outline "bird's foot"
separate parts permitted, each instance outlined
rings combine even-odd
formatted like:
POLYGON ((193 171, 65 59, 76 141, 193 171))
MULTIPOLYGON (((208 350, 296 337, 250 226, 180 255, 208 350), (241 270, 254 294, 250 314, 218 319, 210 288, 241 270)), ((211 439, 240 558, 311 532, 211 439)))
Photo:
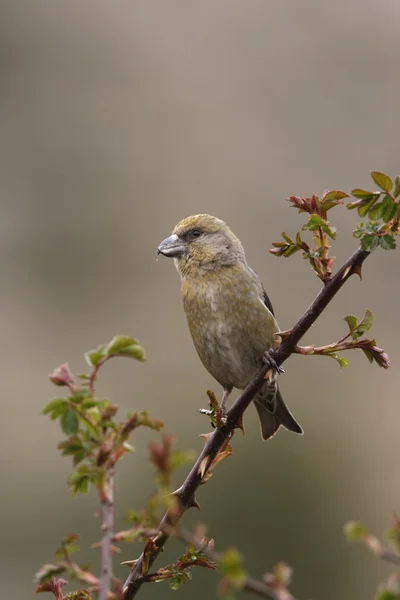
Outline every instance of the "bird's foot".
POLYGON ((268 364, 273 372, 280 374, 285 372, 283 368, 276 363, 274 355, 275 353, 273 349, 272 348, 270 349, 264 353, 263 360, 266 364, 268 364))

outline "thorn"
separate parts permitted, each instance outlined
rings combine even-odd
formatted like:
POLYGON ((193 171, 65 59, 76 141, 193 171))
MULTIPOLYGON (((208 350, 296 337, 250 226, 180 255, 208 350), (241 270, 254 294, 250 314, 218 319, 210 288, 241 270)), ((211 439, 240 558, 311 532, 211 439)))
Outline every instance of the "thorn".
POLYGON ((243 421, 243 415, 241 415, 237 421, 235 427, 235 428, 239 428, 242 432, 243 435, 245 435, 245 429, 243 421))
POLYGON ((342 277, 342 280, 346 278, 351 270, 352 268, 352 266, 348 266, 345 270, 342 277))
POLYGON ((187 507, 189 508, 193 507, 194 508, 198 508, 196 509, 200 510, 200 505, 195 496, 193 495, 188 502, 187 507))
POLYGON ((198 474, 203 478, 207 469, 207 466, 209 461, 209 457, 207 455, 202 461, 200 465, 198 470, 198 474))
POLYGON ((176 496, 180 497, 182 494, 182 487, 184 486, 181 486, 176 490, 167 495, 172 496, 176 496))
POLYGON ((353 272, 359 276, 360 280, 362 280, 362 266, 363 265, 359 264, 354 267, 353 272))
POLYGON ((130 567, 131 571, 133 569, 135 565, 138 561, 138 559, 134 560, 129 560, 121 562, 120 564, 126 566, 130 567))

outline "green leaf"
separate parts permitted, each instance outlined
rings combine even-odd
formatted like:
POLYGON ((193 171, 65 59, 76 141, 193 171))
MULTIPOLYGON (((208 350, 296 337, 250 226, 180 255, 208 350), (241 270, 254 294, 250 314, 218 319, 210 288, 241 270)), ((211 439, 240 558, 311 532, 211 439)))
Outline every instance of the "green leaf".
POLYGON ((325 193, 321 199, 321 203, 325 204, 327 202, 331 200, 341 200, 350 196, 345 192, 337 190, 333 190, 325 193))
POLYGON ((322 229, 324 233, 325 233, 334 240, 336 239, 336 234, 337 230, 336 227, 332 226, 331 226, 326 222, 322 225, 322 229))
POLYGON ((361 541, 365 536, 368 532, 364 524, 358 521, 350 521, 345 524, 344 529, 345 536, 348 541, 361 541))
POLYGON ((88 492, 89 482, 94 484, 98 482, 100 470, 90 466, 86 464, 82 464, 74 471, 70 475, 68 479, 68 484, 74 496, 78 493, 86 494, 88 492))
POLYGON ((79 424, 78 416, 76 412, 72 407, 68 407, 68 408, 63 414, 61 420, 61 427, 63 432, 67 435, 73 435, 78 432, 79 424))
POLYGON ((373 316, 372 312, 368 309, 367 309, 364 317, 360 323, 358 325, 356 330, 359 335, 357 336, 359 337, 371 328, 373 321, 373 316))
POLYGON ((384 206, 383 202, 377 202, 370 210, 368 215, 371 220, 380 220, 382 217, 384 210, 384 206))
POLYGON ((387 234, 383 236, 382 236, 379 241, 380 245, 383 249, 388 250, 395 249, 396 247, 396 242, 393 234, 387 234))
POLYGON ((377 197, 372 197, 371 199, 367 200, 359 205, 357 211, 360 217, 363 217, 367 215, 370 210, 377 201, 377 197))
POLYGON ((393 186, 393 182, 389 176, 383 173, 376 171, 372 171, 371 176, 375 183, 384 191, 388 193, 392 190, 393 186))
POLYGON ((282 253, 282 256, 287 257, 289 257, 301 249, 296 245, 290 245, 289 247, 288 245, 282 253))
POLYGON ((58 449, 62 450, 62 455, 67 456, 73 456, 73 461, 74 465, 78 464, 86 457, 87 453, 79 437, 77 436, 73 436, 58 444, 58 449))
POLYGON ((316 214, 312 214, 309 218, 307 222, 302 228, 303 230, 307 230, 314 231, 320 227, 325 221, 320 216, 316 214))
POLYGON ((281 233, 283 234, 281 234, 284 240, 290 245, 292 245, 294 243, 292 239, 284 232, 281 233))
POLYGON ((181 585, 182 585, 190 581, 192 578, 191 572, 187 570, 183 570, 183 571, 178 572, 171 578, 170 583, 170 588, 175 591, 179 589, 181 585))
POLYGON ((375 196, 376 193, 375 192, 367 191, 362 189, 356 188, 357 189, 353 189, 351 193, 354 197, 362 199, 370 199, 370 198, 375 196))
POLYGON ((90 367, 96 367, 99 362, 106 355, 106 351, 107 347, 105 344, 101 345, 97 348, 93 350, 91 350, 85 353, 85 358, 87 362, 90 367))
POLYGON ((318 204, 321 209, 325 213, 334 207, 340 204, 343 204, 343 199, 349 197, 349 195, 342 191, 335 190, 331 191, 327 191, 324 195, 318 203, 318 204))
POLYGON ((240 588, 244 584, 246 577, 246 571, 244 570, 242 556, 235 548, 227 548, 220 556, 219 568, 222 575, 225 577, 229 578, 229 580, 236 588, 240 588))
POLYGON ((125 356, 133 358, 142 362, 146 359, 144 349, 140 346, 136 340, 128 336, 115 336, 107 346, 106 353, 108 356, 112 356, 116 355, 125 356))
POLYGON ((339 355, 338 353, 334 352, 335 353, 330 353, 326 355, 336 360, 341 368, 346 368, 348 365, 348 360, 339 355))
POLYGON ((91 393, 89 389, 87 388, 81 388, 76 391, 75 394, 71 395, 69 399, 72 403, 77 404, 82 404, 85 399, 90 398, 91 393))
POLYGON ((51 413, 50 415, 52 420, 56 419, 58 417, 64 413, 67 409, 68 405, 68 401, 63 398, 55 398, 43 407, 42 414, 45 415, 51 413))
POLYGON ((398 592, 390 590, 391 589, 382 589, 384 590, 379 590, 376 596, 375 595, 375 600, 399 600, 400 596, 398 592))
POLYGON ((372 252, 378 246, 379 242, 379 241, 378 237, 373 235, 367 234, 365 234, 361 239, 361 245, 364 251, 372 252))
POLYGON ((396 215, 397 211, 397 203, 393 201, 391 197, 389 196, 385 196, 382 202, 383 206, 382 216, 381 218, 387 223, 393 219, 396 215))
POLYGON ((357 319, 355 316, 351 315, 347 315, 344 319, 348 325, 349 327, 350 332, 352 332, 355 330, 357 323, 357 319))
POLYGON ((400 194, 400 177, 398 176, 396 176, 395 179, 395 188, 393 194, 396 199, 400 194))

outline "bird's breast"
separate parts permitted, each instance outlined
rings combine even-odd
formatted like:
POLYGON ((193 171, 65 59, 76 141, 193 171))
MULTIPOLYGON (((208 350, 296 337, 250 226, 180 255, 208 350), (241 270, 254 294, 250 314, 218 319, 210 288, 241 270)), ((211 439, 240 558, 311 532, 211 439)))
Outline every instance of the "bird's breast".
POLYGON ((226 273, 220 273, 218 277, 206 277, 182 282, 182 295, 189 327, 197 352, 208 371, 225 387, 233 386, 239 388, 245 387, 259 365, 263 352, 272 346, 273 334, 278 329, 275 319, 263 303, 256 288, 251 281, 238 280, 226 273))

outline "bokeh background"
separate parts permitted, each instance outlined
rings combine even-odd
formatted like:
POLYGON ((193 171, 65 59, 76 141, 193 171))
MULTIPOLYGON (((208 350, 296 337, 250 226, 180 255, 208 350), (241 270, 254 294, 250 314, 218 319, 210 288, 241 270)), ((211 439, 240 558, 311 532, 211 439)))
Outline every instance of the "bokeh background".
MULTIPOLYGON (((83 352, 121 333, 137 336, 149 354, 145 365, 123 360, 111 362, 102 372, 98 390, 126 410, 144 408, 164 420, 180 448, 202 448, 198 434, 210 428, 197 409, 206 404, 205 388, 220 390, 198 361, 187 330, 172 261, 155 259, 156 246, 183 216, 206 211, 225 219, 243 241, 249 261, 265 282, 282 328, 289 328, 303 312, 321 286, 298 254, 289 260, 275 258, 267 251, 283 230, 293 234, 302 222, 283 200, 289 195, 370 186, 369 169, 383 170, 394 176, 399 169, 400 79, 399 3, 394 0, 339 0, 335 2, 246 0, 138 0, 133 2, 26 0, 5 0, 0 6, 0 206, 2 374, 1 381, 2 482, 1 487, 1 598, 34 598, 33 572, 52 555, 63 534, 79 531, 85 548, 99 537, 95 496, 71 499, 65 485, 70 463, 55 450, 61 436, 58 425, 39 415, 42 405, 57 392, 47 380, 47 372, 65 360, 77 371, 85 370, 83 352)), ((307 336, 306 342, 328 343, 345 332, 344 314, 362 315, 367 306, 376 315, 372 333, 391 356, 393 367, 387 372, 368 364, 363 355, 351 354, 347 371, 327 359, 292 357, 280 382, 286 399, 307 433, 301 438, 283 431, 270 443, 261 444, 254 408, 246 414, 247 436, 234 439, 234 457, 222 464, 210 483, 198 493, 202 512, 186 516, 185 523, 206 522, 219 550, 233 544, 243 552, 251 575, 259 576, 282 558, 295 568, 293 590, 300 599, 372 598, 377 584, 391 571, 361 548, 349 546, 342 535, 345 520, 361 518, 380 534, 391 511, 399 507, 398 349, 399 256, 394 252, 377 251, 365 264, 363 283, 353 277, 307 336)), ((124 459, 118 479, 118 525, 129 507, 140 507, 152 489, 151 468, 146 459, 149 434, 141 431, 135 440, 136 453, 124 459)), ((357 245, 350 235, 358 216, 341 208, 331 213, 339 229, 337 257, 341 263, 357 245)), ((216 598, 214 573, 194 572, 194 583, 176 593, 180 598, 216 598)), ((142 589, 143 598, 172 598, 166 583, 142 589)), ((124 547, 121 560, 136 557, 141 547, 124 547)), ((173 542, 164 556, 165 564, 182 549, 173 542)), ((97 550, 84 550, 80 558, 96 562, 97 550)))

